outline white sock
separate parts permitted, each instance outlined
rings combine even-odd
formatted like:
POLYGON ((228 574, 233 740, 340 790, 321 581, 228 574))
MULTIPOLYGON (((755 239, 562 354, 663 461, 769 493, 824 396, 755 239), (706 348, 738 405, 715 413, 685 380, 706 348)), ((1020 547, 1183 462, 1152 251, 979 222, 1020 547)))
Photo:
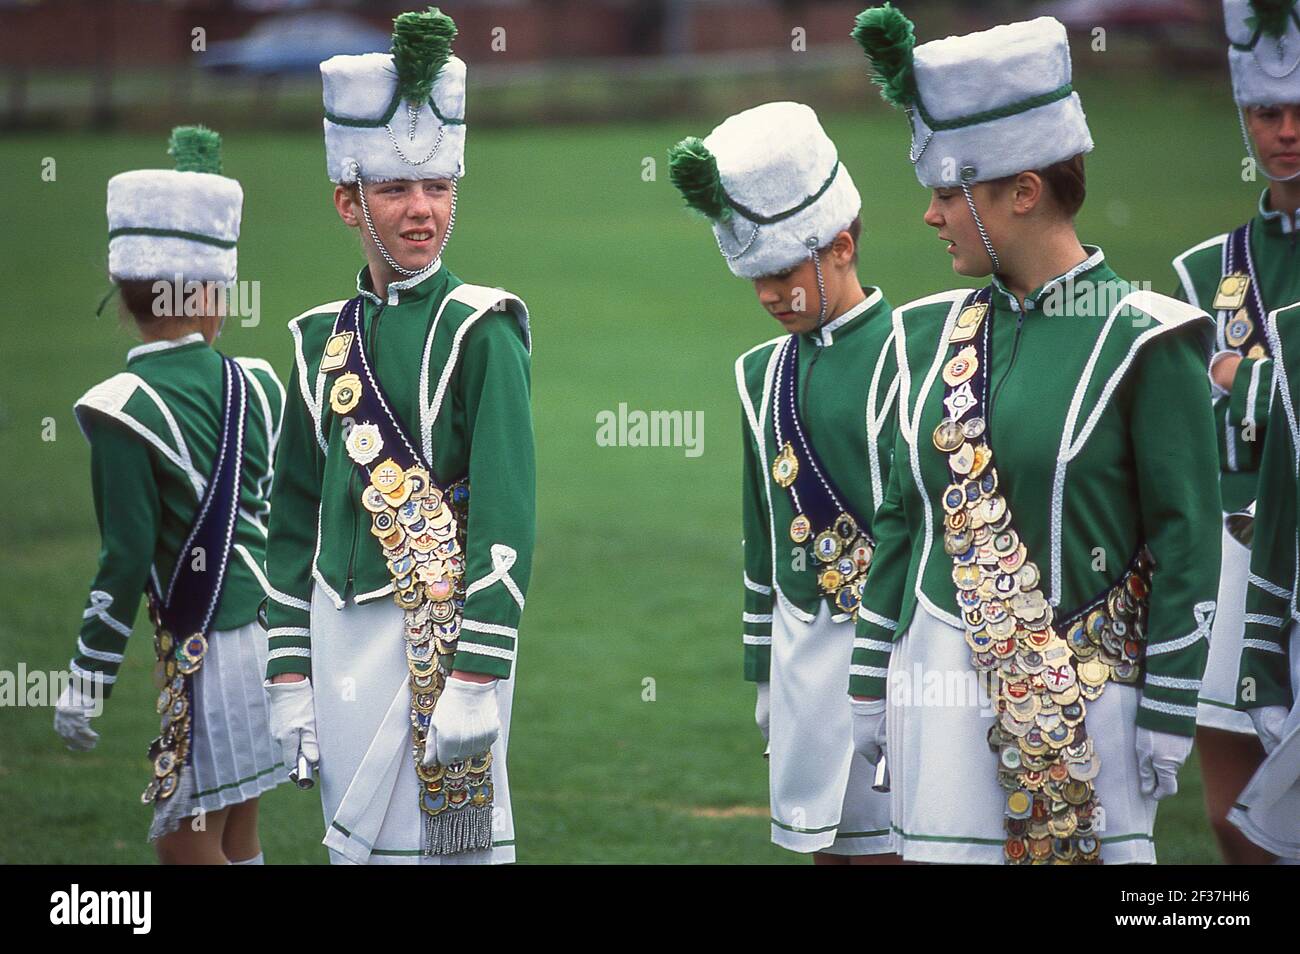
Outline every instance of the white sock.
POLYGON ((256 856, 245 860, 235 861, 230 861, 230 865, 264 865, 265 863, 263 853, 259 852, 256 856))

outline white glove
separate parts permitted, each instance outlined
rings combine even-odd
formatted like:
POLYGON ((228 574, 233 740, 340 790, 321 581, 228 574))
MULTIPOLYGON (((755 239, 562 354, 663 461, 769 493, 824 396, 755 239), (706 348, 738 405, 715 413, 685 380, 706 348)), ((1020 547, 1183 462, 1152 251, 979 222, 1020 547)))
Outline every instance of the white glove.
POLYGON ((770 682, 758 682, 757 687, 755 714, 755 721, 765 741, 770 743, 770 682))
POLYGON ((55 730, 64 741, 68 749, 75 751, 88 751, 94 748, 100 735, 90 727, 90 718, 100 713, 100 702, 91 694, 86 693, 77 681, 73 680, 67 684, 56 702, 54 724, 55 730))
POLYGON ((886 743, 886 702, 883 698, 871 700, 852 699, 852 728, 854 749, 874 765, 879 763, 884 754, 886 743))
POLYGON ((1157 801, 1175 794, 1178 790, 1177 774, 1193 749, 1193 738, 1137 727, 1136 732, 1136 747, 1140 790, 1143 795, 1153 795, 1157 801))
POLYGON ((1281 705, 1275 705, 1247 710, 1262 745, 1266 753, 1271 754, 1274 749, 1280 743, 1283 733, 1283 729, 1289 714, 1287 708, 1281 705))
POLYGON ((276 683, 268 682, 264 683, 269 705, 269 728, 272 736, 279 746, 282 764, 290 771, 296 769, 299 750, 313 766, 319 762, 320 755, 315 723, 313 691, 309 678, 298 681, 276 683))
POLYGON ((499 734, 501 727, 496 695, 496 679, 484 684, 448 676, 444 690, 438 700, 427 735, 423 763, 427 767, 437 763, 446 765, 486 753, 499 734))

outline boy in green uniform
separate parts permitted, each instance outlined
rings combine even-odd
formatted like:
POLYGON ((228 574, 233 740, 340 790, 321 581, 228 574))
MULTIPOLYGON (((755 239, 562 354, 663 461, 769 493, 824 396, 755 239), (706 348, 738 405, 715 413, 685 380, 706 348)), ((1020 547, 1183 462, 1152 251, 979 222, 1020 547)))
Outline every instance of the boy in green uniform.
MULTIPOLYGON (((1275 364, 1264 321, 1271 311, 1300 300, 1300 217, 1300 33, 1294 4, 1225 0, 1224 10, 1230 45, 1228 56, 1246 150, 1269 183, 1259 198, 1257 214, 1243 226, 1195 245, 1174 259, 1179 297, 1216 315, 1216 346, 1209 365, 1219 443, 1221 504, 1224 515, 1243 515, 1253 505, 1265 439, 1272 424, 1269 408, 1275 364)), ((1217 613, 1205 678, 1198 703, 1197 736, 1209 818, 1224 857, 1229 863, 1261 863, 1270 859, 1227 822, 1227 813, 1264 756, 1248 714, 1236 709, 1251 549, 1225 529, 1222 534, 1222 566, 1217 613)), ((1249 517, 1237 516, 1232 521, 1248 525, 1249 517)))
POLYGON ((812 110, 798 103, 768 103, 730 117, 703 140, 686 139, 670 151, 672 180, 693 208, 710 218, 718 245, 733 274, 752 280, 760 302, 787 333, 745 352, 736 363, 736 378, 743 408, 744 674, 757 685, 756 719, 770 747, 771 841, 790 850, 814 853, 818 864, 891 860, 887 796, 872 791, 872 764, 852 751, 851 708, 843 696, 844 673, 853 647, 853 621, 874 547, 871 524, 890 470, 888 445, 896 387, 888 304, 878 288, 860 286, 856 274, 861 201, 852 180, 812 110))
POLYGON ((103 546, 71 667, 76 679, 59 700, 54 726, 72 749, 93 749, 99 735, 89 727, 91 689, 107 697, 115 682, 142 593, 148 592, 158 660, 155 672, 163 730, 150 752, 153 771, 142 800, 155 807, 150 836, 163 863, 262 863, 257 833, 258 795, 288 778, 271 743, 261 679, 267 644, 255 617, 269 587, 263 570, 271 463, 281 422, 285 390, 268 364, 257 358, 225 358, 212 347, 224 315, 217 298, 235 277, 242 202, 240 183, 221 175, 219 136, 198 126, 175 129, 170 147, 177 169, 124 172, 108 182, 109 270, 127 312, 145 341, 128 352, 126 370, 89 390, 75 405, 77 419, 91 446, 92 487, 103 546), (202 826, 188 823, 198 813, 205 815, 202 826))
POLYGON ((894 310, 900 385, 895 464, 876 522, 879 545, 861 607, 850 691, 856 698, 889 700, 886 713, 865 715, 855 737, 869 758, 878 755, 883 721, 895 836, 904 860, 971 863, 1152 863, 1155 801, 1177 791, 1177 770, 1189 753, 1218 575, 1213 426, 1204 376, 1210 322, 1199 309, 1122 283, 1097 248, 1080 244, 1073 219, 1084 199, 1083 156, 1093 145, 1079 97, 1072 89, 1068 41, 1061 23, 1046 17, 916 46, 912 23, 888 4, 862 12, 854 32, 871 59, 885 98, 909 114, 916 177, 933 192, 924 220, 938 231, 959 275, 993 277, 988 288, 945 291, 894 310))
POLYGON ((396 18, 392 53, 334 57, 322 64, 327 164, 340 219, 358 230, 367 262, 357 278, 357 297, 312 308, 290 322, 296 358, 284 433, 275 473, 267 571, 277 590, 269 607, 271 727, 287 758, 318 762, 328 845, 334 862, 370 863, 511 862, 514 848, 506 758, 517 631, 529 577, 534 535, 534 469, 529 390, 529 337, 526 307, 510 293, 461 282, 440 259, 454 224, 456 187, 464 170, 465 64, 449 53, 456 26, 433 9, 396 18))

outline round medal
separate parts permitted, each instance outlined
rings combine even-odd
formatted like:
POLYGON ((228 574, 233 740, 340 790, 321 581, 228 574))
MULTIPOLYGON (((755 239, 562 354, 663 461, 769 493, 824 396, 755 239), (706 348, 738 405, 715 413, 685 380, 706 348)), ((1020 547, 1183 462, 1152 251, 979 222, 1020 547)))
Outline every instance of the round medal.
MULTIPOLYGON (((403 488, 405 477, 405 471, 391 457, 378 464, 370 473, 371 484, 385 497, 399 491, 403 488)), ((377 456, 378 448, 374 454, 377 456)))
POLYGON ((1249 338, 1253 330, 1253 323, 1249 317, 1248 310, 1244 307, 1237 311, 1233 317, 1227 323, 1225 329, 1225 339, 1229 347, 1236 348, 1245 343, 1249 338))
POLYGON ((818 560, 825 563, 829 563, 837 559, 843 548, 843 541, 830 530, 818 534, 814 542, 814 553, 818 560))
POLYGON ((383 447, 383 440, 376 425, 369 423, 361 423, 352 427, 345 442, 345 448, 350 458, 357 463, 363 466, 370 464, 378 455, 383 447))
POLYGON ((798 461, 789 442, 787 442, 772 463, 772 475, 777 484, 784 488, 788 488, 796 479, 799 467, 798 461))
POLYGON ((336 414, 343 415, 355 409, 360 400, 362 389, 361 379, 354 373, 348 373, 340 376, 335 380, 331 388, 330 397, 331 408, 336 414))
POLYGON ((800 544, 804 543, 809 537, 811 533, 811 522, 805 514, 800 514, 795 517, 790 526, 790 536, 793 542, 800 544))
POLYGON ((943 370, 942 375, 944 382, 950 386, 954 387, 963 383, 973 377, 979 365, 976 349, 969 346, 964 348, 955 356, 948 361, 943 370))
POLYGON ((948 453, 959 448, 965 439, 962 425, 955 421, 944 419, 934 430, 932 439, 935 447, 941 452, 948 453))

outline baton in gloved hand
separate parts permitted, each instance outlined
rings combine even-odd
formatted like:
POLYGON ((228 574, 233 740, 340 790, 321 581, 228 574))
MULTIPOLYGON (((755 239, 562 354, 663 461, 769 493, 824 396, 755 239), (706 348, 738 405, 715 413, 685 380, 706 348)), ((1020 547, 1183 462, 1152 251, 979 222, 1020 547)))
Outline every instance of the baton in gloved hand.
POLYGON ((290 773, 289 778, 302 790, 311 789, 314 785, 314 768, 303 753, 300 745, 297 756, 297 765, 290 773))

